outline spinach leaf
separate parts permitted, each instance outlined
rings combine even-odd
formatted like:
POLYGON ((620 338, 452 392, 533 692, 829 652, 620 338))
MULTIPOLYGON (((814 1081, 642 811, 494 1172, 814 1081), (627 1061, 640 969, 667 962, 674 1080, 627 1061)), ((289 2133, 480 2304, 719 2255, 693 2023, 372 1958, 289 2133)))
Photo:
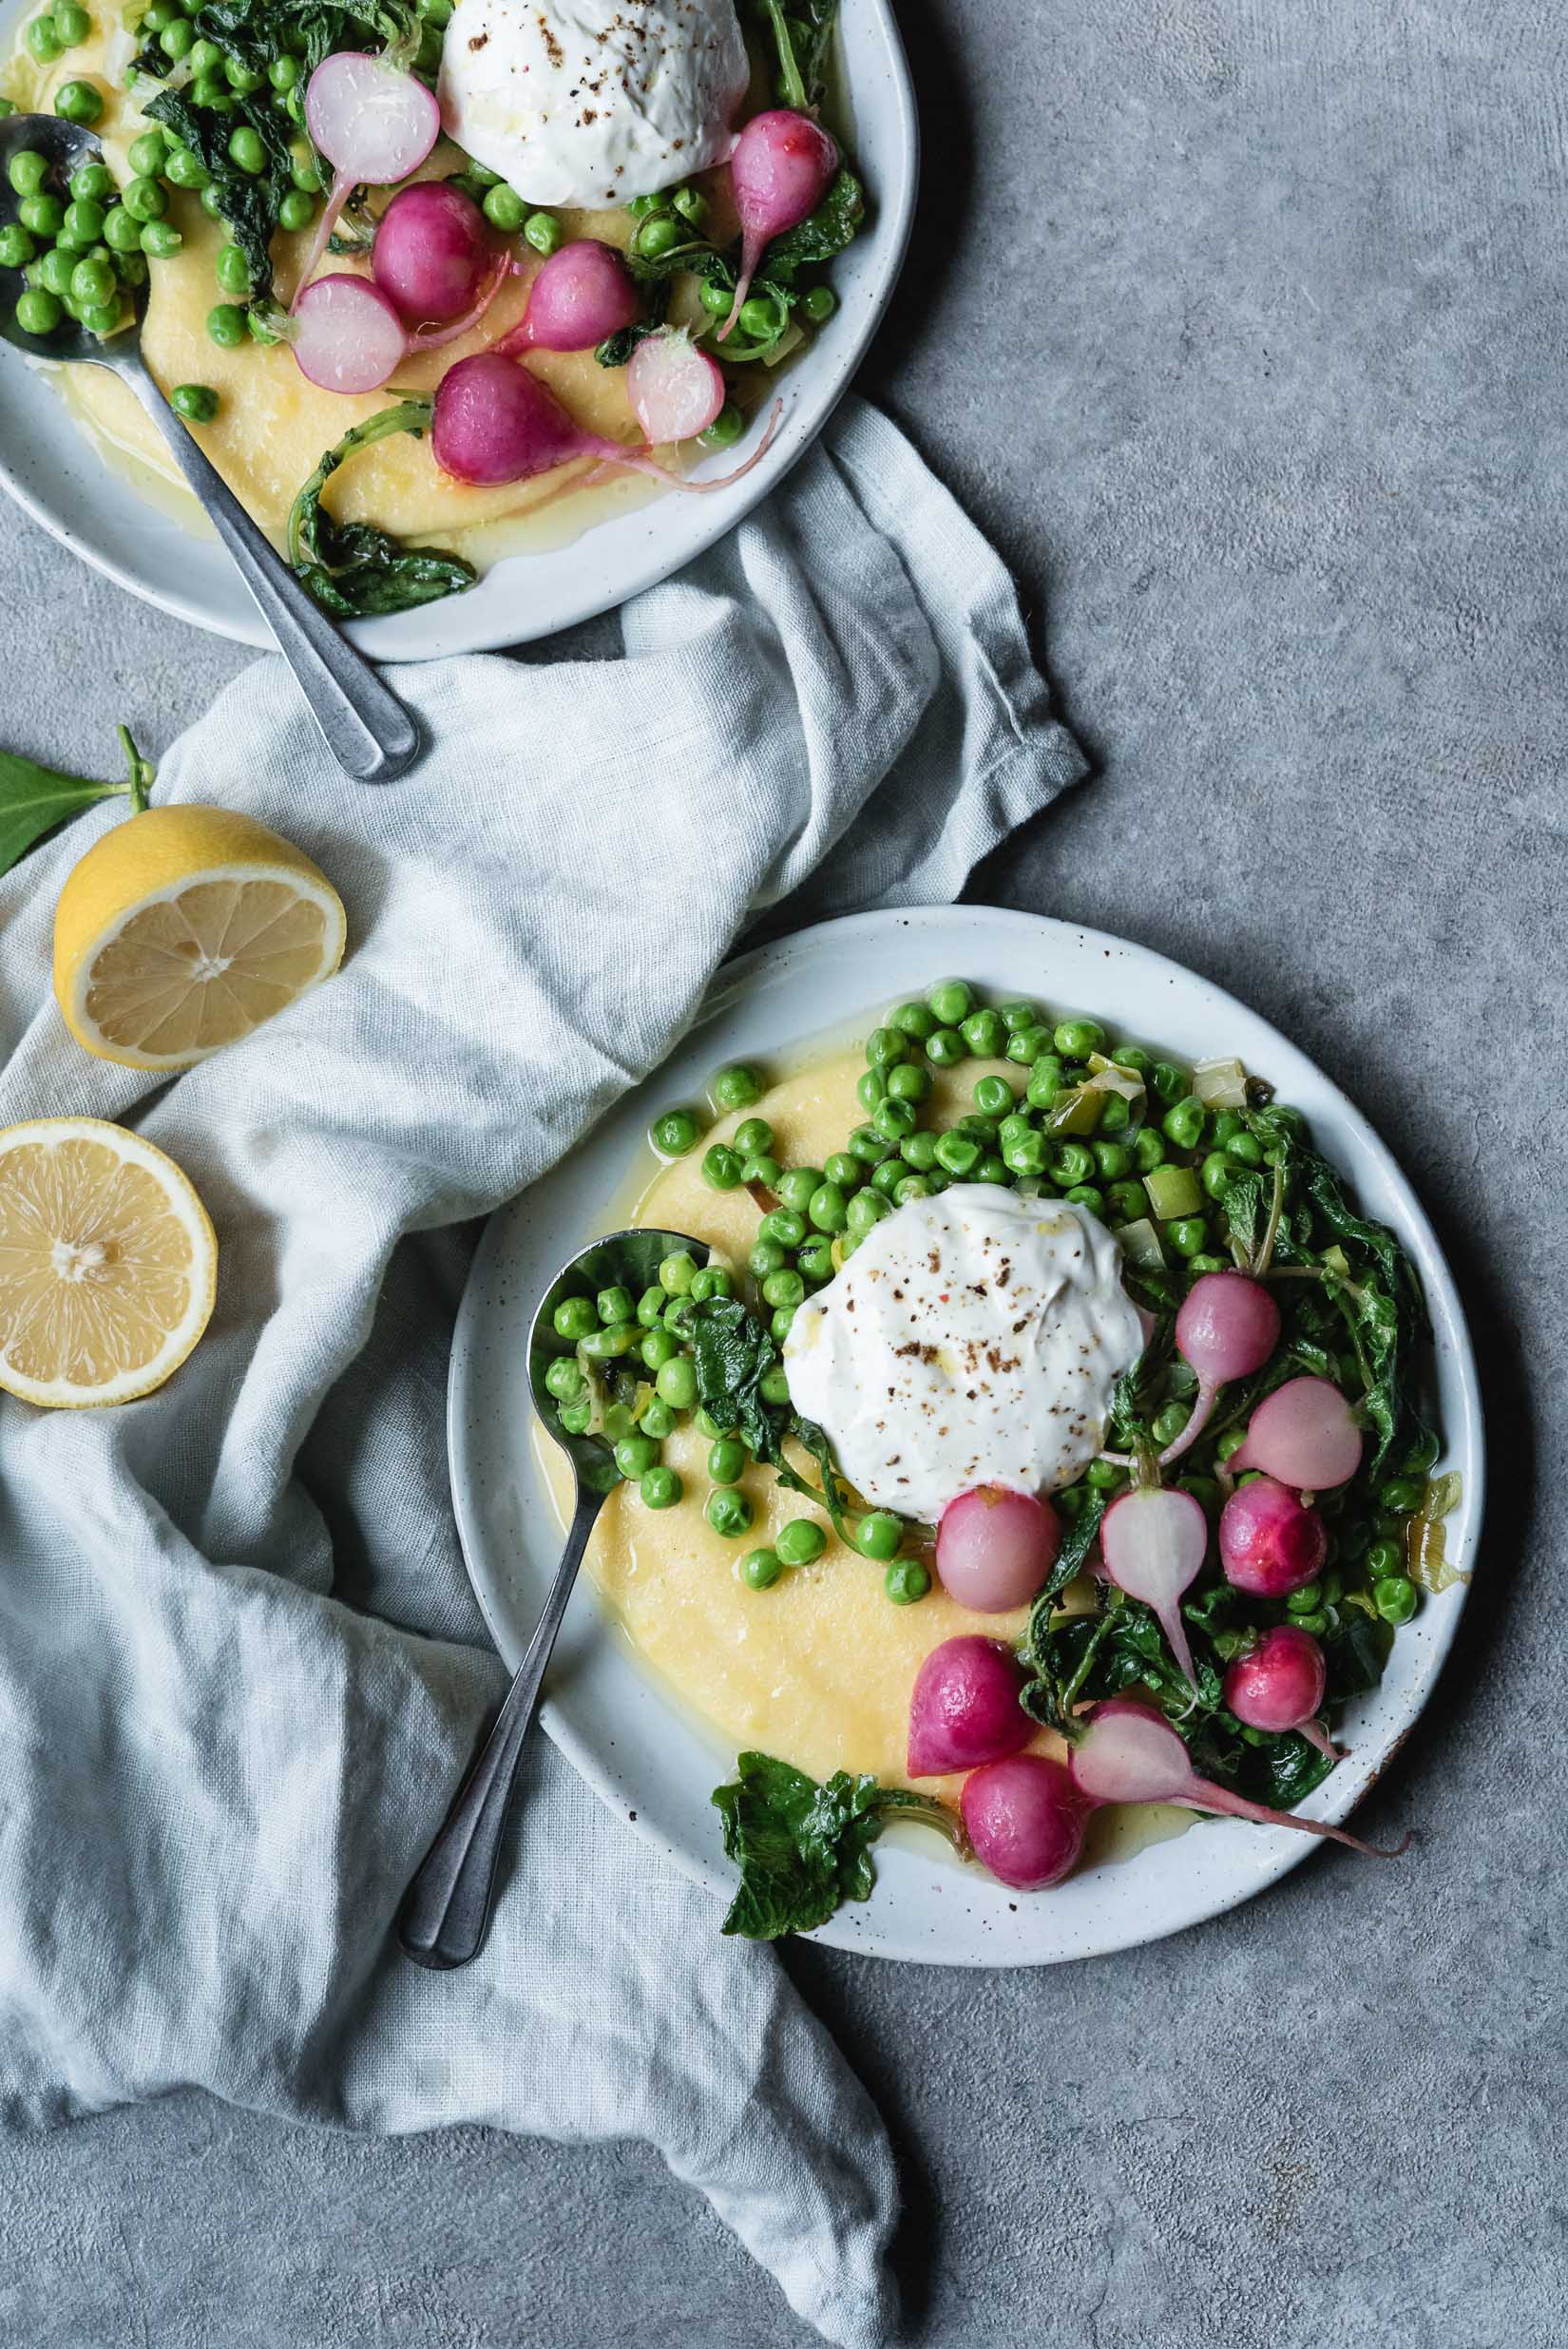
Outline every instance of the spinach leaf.
POLYGON ((865 215, 864 190, 857 177, 845 166, 840 168, 817 208, 802 222, 771 241, 758 277, 774 283, 786 283, 799 268, 825 265, 847 248, 854 239, 865 215))
POLYGON ((272 293, 274 277, 270 244, 282 201, 294 185, 287 120, 275 106, 235 94, 232 111, 220 114, 194 105, 185 90, 165 90, 143 107, 144 114, 197 156, 208 173, 215 205, 249 267, 251 303, 264 305, 272 293), (265 158, 261 172, 254 175, 237 169, 229 155, 232 132, 243 124, 254 129, 261 141, 265 158))
POLYGON ((873 1776, 835 1772, 824 1785, 774 1757, 751 1750, 738 1755, 736 1780, 716 1789, 711 1799, 722 1817, 724 1853, 740 1867, 740 1882, 721 1930, 748 1938, 771 1940, 792 1931, 808 1932, 827 1921, 845 1900, 869 1899, 876 1877, 870 1851, 890 1816, 914 1818, 944 1832, 966 1857, 968 1841, 955 1813, 930 1796, 882 1786, 873 1776))
POLYGON ((413 49, 418 39, 416 10, 405 0, 209 0, 197 20, 196 30, 239 63, 262 71, 283 49, 285 33, 302 35, 306 45, 301 55, 302 79, 306 79, 324 57, 340 48, 372 46, 378 50, 413 49))
POLYGON ((661 329, 668 307, 671 281, 666 278, 652 282, 645 316, 602 341, 595 347, 594 357, 602 368, 617 368, 625 366, 639 343, 661 329))
POLYGON ((319 605, 336 619, 385 615, 416 607, 470 587, 477 576, 474 567, 459 557, 430 547, 409 546, 367 523, 338 524, 321 507, 321 493, 330 477, 357 450, 396 431, 421 436, 430 427, 433 402, 428 396, 404 399, 352 429, 336 446, 326 452, 294 502, 288 525, 287 551, 290 563, 319 605))
POLYGON ((786 1404, 770 1405, 761 1394, 761 1380, 780 1360, 779 1350, 765 1324, 737 1298, 715 1298, 702 1301, 692 1311, 690 1327, 698 1399, 717 1423, 738 1434, 756 1459, 771 1466, 779 1481, 825 1509, 841 1538, 853 1549, 844 1493, 826 1431, 786 1404), (816 1461, 822 1480, 818 1487, 793 1467, 783 1449, 785 1438, 793 1438, 816 1461))
POLYGON ((759 0, 758 12, 770 29, 775 46, 777 67, 776 88, 780 104, 803 112, 814 110, 824 96, 838 0, 792 0, 787 10, 784 0, 759 0))
POLYGON ((1231 1238, 1240 1245, 1250 1259, 1255 1255, 1264 1219, 1265 1191, 1262 1177, 1254 1173, 1233 1180, 1223 1194, 1223 1208, 1231 1238))
POLYGON ((55 828, 105 798, 128 797, 132 814, 145 808, 154 772, 149 763, 141 757, 126 728, 121 727, 118 734, 127 761, 127 780, 117 785, 73 776, 44 767, 17 754, 0 752, 0 876, 10 869, 27 852, 55 828))

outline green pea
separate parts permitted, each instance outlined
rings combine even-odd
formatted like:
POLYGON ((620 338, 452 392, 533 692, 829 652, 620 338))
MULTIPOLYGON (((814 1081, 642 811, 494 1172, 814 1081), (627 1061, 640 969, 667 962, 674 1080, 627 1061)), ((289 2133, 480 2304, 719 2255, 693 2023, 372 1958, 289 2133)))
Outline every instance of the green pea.
POLYGON ((939 1023, 928 1004, 910 999, 900 1004, 889 1015, 887 1023, 918 1044, 925 1043, 939 1023))
POLYGON ((1231 1428, 1218 1438, 1214 1447, 1216 1461, 1222 1463, 1229 1460, 1246 1441, 1246 1430, 1241 1428, 1231 1428))
POLYGON ((645 1400, 637 1422, 641 1431, 658 1442, 661 1442, 673 1433, 678 1423, 676 1415, 656 1394, 645 1400))
POLYGON ((60 243, 83 253, 101 241, 107 216, 101 204, 90 201, 72 201, 66 206, 58 234, 60 243))
POLYGON ((1194 1257, 1204 1251, 1208 1236, 1206 1224, 1200 1217, 1178 1218, 1164 1226, 1164 1236, 1177 1254, 1185 1258, 1194 1257))
POLYGON ((735 1151, 723 1144, 714 1144, 704 1155, 701 1164, 702 1178, 716 1190, 732 1190, 739 1185, 742 1175, 742 1162, 735 1151))
POLYGON ((649 215, 641 222, 633 239, 632 249, 637 256, 651 259, 661 258, 688 240, 688 232, 685 225, 667 212, 649 215))
POLYGON ((97 306, 108 302, 115 294, 116 282, 112 267, 108 262, 87 255, 74 264, 69 290, 77 301, 87 306, 97 306))
MULTIPOLYGON (((124 188, 122 201, 127 212, 135 219, 143 223, 162 219, 167 210, 168 199, 166 191, 161 181, 151 178, 133 178, 124 188)), ((237 247, 227 247, 228 251, 238 251, 237 247)), ((239 290, 234 287, 224 287, 230 291, 239 290)), ((220 271, 220 283, 224 281, 220 271)), ((247 270, 245 284, 249 282, 247 270)))
POLYGON ((825 1180, 813 1194, 808 1210, 809 1221, 819 1232, 835 1234, 846 1230, 848 1218, 847 1204, 842 1186, 825 1180))
POLYGON ((961 1032, 955 1027, 938 1027, 926 1041, 925 1049, 927 1058, 933 1066, 943 1068, 957 1066, 966 1057, 966 1047, 961 1032))
POLYGON ((1396 1478, 1385 1482, 1379 1494, 1380 1506, 1390 1514, 1403 1517, 1416 1514, 1425 1499, 1425 1484, 1422 1479, 1396 1478))
POLYGON ((564 1298, 556 1307, 551 1318, 557 1336, 571 1344, 578 1343, 598 1327, 598 1317, 591 1301, 585 1297, 564 1298))
POLYGON ((1080 1515, 1088 1498, 1086 1486, 1080 1483, 1066 1488, 1052 1496, 1052 1504, 1059 1515, 1071 1521, 1080 1515))
POLYGON ((142 252, 152 258, 159 259, 170 258, 182 249, 183 238, 181 232, 165 220, 146 223, 142 229, 141 245, 142 252))
POLYGON ((522 229, 527 215, 527 207, 511 187, 503 182, 487 191, 482 203, 483 213, 491 225, 506 235, 514 235, 522 229))
POLYGON ((883 1141, 894 1147, 914 1131, 917 1123, 917 1111, 913 1104, 890 1098, 880 1105, 871 1121, 873 1131, 883 1141))
POLYGON ((885 1197, 890 1198, 905 1176, 904 1161, 899 1157, 889 1157, 872 1171, 870 1180, 872 1189, 885 1197))
POLYGON ((61 300, 68 294, 76 258, 70 253, 57 246, 45 252, 36 265, 36 284, 61 300))
POLYGON ((1017 1178, 1037 1178, 1045 1172, 1047 1151, 1043 1137, 1030 1130, 1003 1146, 1002 1156, 1006 1170, 1017 1178))
POLYGON ((683 1155, 695 1146, 700 1132, 699 1121, 691 1111, 682 1108, 663 1113, 654 1120, 649 1130, 649 1138, 654 1149, 663 1155, 673 1157, 683 1155))
POLYGON ((717 449, 730 447, 740 437, 745 428, 745 417, 734 401, 727 401, 711 424, 698 435, 698 443, 705 448, 717 449))
POLYGON ((902 1522, 894 1514, 873 1510, 861 1518, 854 1531, 855 1545, 862 1556, 876 1562, 886 1562, 895 1557, 902 1544, 904 1531, 902 1522))
POLYGON ((100 91, 90 83, 74 79, 63 85, 56 93, 53 103, 55 115, 83 126, 92 126, 100 118, 104 109, 104 100, 100 91))
POLYGON ((1233 1269, 1226 1259, 1216 1254, 1204 1251, 1186 1260, 1190 1271, 1194 1274, 1215 1272, 1233 1269))
POLYGON ((1162 1407, 1152 1422, 1152 1432, 1157 1445, 1162 1449, 1176 1441, 1185 1427, 1190 1417, 1190 1407, 1179 1401, 1173 1401, 1162 1407))
MULTIPOLYGON (((748 344, 767 344, 776 339, 781 328, 782 314, 775 300, 763 296, 754 296, 741 304, 737 323, 740 335, 748 344)), ((654 222, 641 234, 646 235, 660 227, 663 223, 654 222)))
POLYGON ((0 95, 0 121, 8 119, 15 114, 18 110, 16 104, 9 98, 0 95))
POLYGON ((1114 1462, 1098 1458, 1090 1461, 1084 1473, 1084 1480, 1092 1487, 1100 1491, 1112 1489, 1122 1480, 1122 1470, 1114 1462))
POLYGON ((564 229, 559 218, 552 212, 541 209, 528 213, 522 222, 523 236, 531 248, 546 258, 560 249, 564 239, 564 229))
POLYGON ((56 0, 53 14, 55 30, 64 48, 78 46, 86 40, 91 30, 91 20, 86 10, 78 4, 78 0, 56 0))
POLYGON ((656 1387, 659 1398, 672 1409, 679 1411, 691 1409, 698 1399, 696 1368, 689 1357, 679 1355, 665 1362, 657 1371, 656 1387))
POLYGON ((712 1080, 712 1095, 718 1108, 726 1112, 749 1108, 760 1098, 763 1089, 761 1077, 754 1064, 733 1063, 719 1070, 712 1080))
POLYGON ((199 37, 187 58, 194 77, 221 74, 224 55, 216 44, 204 38, 199 37))
POLYGON ((698 1266, 688 1251, 673 1251, 661 1260, 659 1270, 660 1283, 668 1295, 678 1297, 689 1294, 698 1266))
POLYGON ((800 1304, 804 1299, 805 1284, 801 1275, 792 1268, 782 1268, 767 1275, 761 1285, 761 1292, 764 1300, 770 1308, 800 1304))
POLYGON ((622 1479, 631 1481, 638 1480, 659 1462, 659 1445, 645 1435, 634 1434, 623 1438, 614 1445, 614 1458, 622 1479))
POLYGON ((641 1340, 640 1349, 641 1359, 646 1366, 655 1373, 680 1351, 679 1343, 675 1334, 661 1325, 658 1327, 647 1329, 641 1340))
POLYGON ((704 1513, 709 1523, 717 1534, 726 1538, 737 1538, 748 1531, 753 1523, 754 1514, 752 1503, 744 1494, 732 1487, 719 1487, 711 1492, 706 1502, 704 1513))
POLYGON ((1132 1122, 1130 1103, 1119 1095, 1111 1094, 1102 1097, 1100 1120, 1100 1131, 1106 1136, 1120 1135, 1129 1131, 1132 1122))
POLYGON ((973 1097, 977 1109, 985 1115, 1001 1117, 1012 1111, 1015 1103, 1013 1089, 1004 1078, 998 1075, 982 1077, 974 1086, 973 1097))
POLYGON ((316 199, 304 191, 291 187, 281 198, 278 207, 279 225, 287 232, 297 233, 309 227, 316 216, 316 199))
POLYGON ((732 1145, 743 1157, 772 1153, 774 1138, 774 1130, 768 1120, 758 1117, 749 1117, 742 1121, 732 1137, 732 1145))
POLYGON ((889 1213, 887 1200, 874 1187, 862 1190, 849 1200, 846 1213, 848 1230, 862 1235, 889 1213))
POLYGON ((935 1152, 936 1163, 947 1173, 960 1179, 970 1175, 982 1154, 979 1143, 965 1134, 952 1129, 937 1136, 935 1152))
POLYGON ((23 270, 35 259, 38 248, 33 237, 18 222, 12 222, 0 229, 0 266, 11 270, 23 270))
POLYGON ((1069 1141, 1056 1152, 1053 1163, 1053 1174, 1063 1186, 1085 1184, 1095 1171, 1095 1161, 1091 1149, 1082 1143, 1069 1141))
POLYGON ((1057 1055, 1047 1053, 1040 1056, 1031 1066, 1024 1098, 1032 1108, 1048 1110, 1054 1106, 1062 1088, 1064 1065, 1057 1055))
POLYGON ((936 1136, 928 1131, 918 1130, 900 1142, 898 1155, 902 1162, 920 1174, 929 1173, 935 1164, 936 1136))
POLYGON ((775 1365, 765 1373, 759 1383, 759 1391, 764 1402, 775 1407, 788 1404, 791 1399, 787 1374, 781 1365, 775 1365))
POLYGON ((910 1048, 909 1040, 904 1031, 890 1025, 883 1025, 872 1030, 866 1042, 865 1055, 870 1067, 884 1072, 907 1059, 910 1048))
POLYGON ((1102 1215, 1104 1211, 1103 1194, 1095 1185, 1085 1184, 1072 1187, 1064 1194, 1068 1202, 1076 1205, 1096 1215, 1102 1215))
POLYGON ((777 1556, 787 1567, 799 1567, 813 1563, 826 1549, 826 1536, 820 1525, 810 1519, 797 1518, 789 1521, 778 1531, 774 1545, 777 1556))
POLYGON ((1086 1061, 1092 1054, 1103 1053, 1106 1042, 1106 1032, 1101 1024, 1093 1019, 1080 1018, 1060 1022, 1054 1031, 1054 1044, 1056 1051, 1068 1060, 1086 1061))
POLYGON ((1170 1105, 1187 1097, 1189 1090, 1186 1073, 1175 1064, 1165 1060, 1157 1060, 1152 1063, 1146 1073, 1146 1082, 1163 1103, 1170 1105))
POLYGON ((124 255, 140 252, 143 245, 143 225, 126 213, 123 205, 117 202, 105 214, 102 239, 113 253, 124 255))
POLYGON ((200 193, 200 201, 202 209, 208 217, 216 220, 221 219, 222 207, 222 192, 217 184, 210 181, 200 193))
POLYGON ((806 1237, 805 1218, 796 1211, 782 1208, 764 1214, 758 1227, 758 1236, 784 1249, 798 1248, 806 1237))
POLYGON ((120 330, 124 315, 121 304, 117 298, 102 305, 82 305, 79 312, 80 322, 88 332, 101 338, 105 338, 120 330))
MULTIPOLYGON (((245 254, 237 244, 229 243, 222 246, 216 257, 215 271, 218 282, 222 291, 232 296, 240 296, 248 293, 250 286, 250 269, 245 254)), ((126 190, 126 201, 128 205, 131 189, 126 190)))
POLYGON ((197 74, 190 87, 191 102, 201 108, 221 114, 231 112, 235 105, 234 95, 219 70, 197 74))
POLYGON ((734 1277, 725 1267, 710 1265, 699 1270, 693 1282, 691 1296, 696 1304, 717 1298, 727 1298, 734 1293, 734 1277))
POLYGON ((181 17, 182 11, 177 0, 150 0, 140 20, 139 30, 147 33, 157 33, 181 17))
POLYGON ((1147 1174, 1164 1163, 1168 1155, 1163 1137, 1157 1129, 1146 1126, 1138 1131, 1133 1145, 1135 1164, 1141 1174, 1147 1174))
POLYGON ((75 200, 105 203, 115 195, 115 181, 109 170, 101 162, 89 162, 80 165, 71 173, 68 182, 70 197, 75 200))
POLYGON ((651 1330, 661 1327, 663 1312, 668 1300, 667 1293, 660 1285, 656 1284, 644 1289, 637 1306, 636 1318, 642 1327, 651 1330))
POLYGON ((971 1013, 962 1022, 961 1032, 970 1054, 983 1059, 1001 1057, 1004 1049, 1007 1031, 1000 1012, 992 1009, 981 1009, 971 1013))
POLYGON ((1405 1576, 1383 1577, 1375 1584, 1372 1595, 1380 1616, 1391 1625, 1398 1626, 1409 1621, 1417 1611, 1418 1595, 1414 1583, 1405 1576))
POLYGON ((284 52, 271 60, 267 68, 267 77, 274 90, 286 95, 300 81, 303 69, 299 58, 284 52))
POLYGON ((12 190, 20 197, 31 197, 43 191, 50 168, 46 157, 37 150, 23 148, 12 155, 8 165, 8 180, 12 190))
POLYGON ((215 306, 208 314, 205 326, 209 337, 219 348, 231 349, 238 347, 245 338, 247 330, 245 310, 239 305, 224 303, 215 306))
POLYGON ((707 1458, 707 1474, 712 1483, 720 1487, 736 1484, 747 1467, 748 1455, 745 1445, 733 1437, 721 1437, 713 1442, 707 1458))
POLYGON ((811 1198, 824 1178, 823 1170, 802 1167, 786 1170, 774 1189, 782 1206, 798 1213, 808 1214, 811 1198))
POLYGON ((1323 1599, 1323 1588, 1321 1582, 1315 1579, 1298 1588, 1288 1595, 1285 1602, 1287 1610, 1292 1614, 1310 1614, 1321 1606, 1323 1599))
POLYGON ((880 1070, 867 1069, 857 1080, 856 1089, 857 1100, 869 1115, 874 1112, 889 1096, 888 1079, 880 1070))
POLYGON ((15 308, 15 323, 27 335, 45 336, 54 332, 62 322, 64 312, 61 300, 43 289, 29 289, 21 295, 15 308))
POLYGON ((1233 1163, 1222 1151, 1212 1151, 1204 1157, 1200 1170, 1200 1179, 1206 1193, 1212 1197, 1222 1198, 1235 1178, 1235 1168, 1233 1163))
POLYGON ((1367 1569, 1369 1576, 1375 1580, 1402 1575, 1405 1571, 1405 1559, 1403 1544, 1391 1539, 1381 1539, 1370 1545, 1367 1556, 1367 1569))
POLYGON ((831 1242, 824 1236, 818 1235, 806 1240, 798 1253, 797 1268, 810 1287, 820 1287, 832 1280, 836 1270, 832 1261, 831 1242))
POLYGON ((887 1566, 884 1577, 884 1593, 891 1603, 902 1606, 919 1602, 927 1595, 931 1587, 930 1575, 919 1560, 911 1558, 896 1558, 887 1566))
POLYGON ((782 1172, 779 1161, 771 1155, 757 1155, 742 1160, 742 1182, 748 1186, 759 1186, 769 1190, 773 1189, 782 1172))
POLYGON ((586 1382, 581 1366, 572 1356, 563 1356, 550 1362, 546 1368, 544 1382, 548 1392, 562 1402, 574 1402, 583 1392, 586 1382))
POLYGON ((597 1362, 617 1359, 640 1346, 643 1335, 636 1323, 630 1321, 603 1327, 597 1327, 584 1333, 579 1342, 582 1353, 588 1359, 597 1362))
POLYGON ((237 168, 251 176, 259 176, 266 167, 266 150, 258 133, 247 124, 236 128, 230 135, 227 147, 229 157, 237 168))
POLYGON ((591 1398, 585 1396, 576 1402, 562 1404, 557 1415, 564 1432, 574 1435, 583 1435, 589 1430, 593 1415, 593 1404, 591 1398))
POLYGON ((1162 1129, 1168 1140, 1182 1149, 1195 1149, 1201 1138, 1206 1119, 1206 1113, 1202 1104, 1195 1097, 1186 1097, 1168 1109, 1161 1122, 1162 1129))
POLYGON ((1051 1032, 1042 1025, 1018 1030, 1009 1036, 1005 1055, 1007 1059, 1022 1065, 1031 1066, 1050 1050, 1051 1032))
POLYGON ((1316 1637, 1322 1637, 1329 1629, 1329 1619, 1326 1613, 1321 1610, 1291 1617, 1295 1627, 1316 1637))
POLYGON ((759 1548, 749 1553, 740 1562, 738 1571, 743 1583, 755 1592, 768 1589, 779 1580, 784 1570, 781 1560, 773 1549, 759 1548))
POLYGON ((920 1062, 911 1060, 893 1067, 888 1071, 886 1081, 888 1098, 894 1102, 915 1105, 924 1102, 930 1093, 932 1081, 928 1068, 920 1062))
POLYGON ((941 1027, 958 1029, 975 1006, 972 989, 963 981, 952 980, 941 983, 931 988, 927 997, 928 1006, 941 1027))
POLYGON ((683 1483, 679 1472, 669 1465, 657 1462, 641 1474, 639 1487, 641 1499, 646 1507, 655 1510, 662 1510, 678 1504, 683 1497, 683 1483))
POLYGON ((1263 1145, 1249 1132, 1243 1131, 1225 1137, 1223 1146, 1230 1157, 1250 1168, 1262 1166, 1264 1155, 1263 1145))
POLYGON ((25 38, 28 48, 36 63, 46 67, 56 62, 62 52, 62 47, 52 16, 42 15, 31 20, 26 29, 25 38))
POLYGON ((1119 1181, 1130 1174, 1134 1166, 1133 1153, 1125 1145, 1100 1140, 1092 1145, 1093 1153, 1098 1175, 1106 1181, 1119 1181))
POLYGON ((1120 1226, 1138 1221, 1146 1216, 1148 1209, 1147 1195, 1139 1182, 1113 1183, 1106 1191, 1107 1213, 1115 1225, 1120 1226))
POLYGON ((595 1301, 599 1319, 602 1324, 609 1326, 630 1321, 634 1318, 636 1309, 630 1290, 624 1285, 615 1284, 599 1291, 595 1301))

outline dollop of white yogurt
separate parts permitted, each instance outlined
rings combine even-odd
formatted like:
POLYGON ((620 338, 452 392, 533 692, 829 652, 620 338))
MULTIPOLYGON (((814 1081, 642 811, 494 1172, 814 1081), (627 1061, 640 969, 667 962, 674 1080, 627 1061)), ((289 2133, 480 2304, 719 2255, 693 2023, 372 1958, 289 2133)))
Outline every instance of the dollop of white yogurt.
POLYGON ((875 1224, 833 1280, 798 1308, 783 1348, 793 1404, 830 1435, 841 1470, 871 1505, 934 1523, 949 1501, 978 1483, 993 1483, 1041 1496, 1074 1481, 1101 1448, 1113 1387, 1143 1349, 1143 1324, 1121 1285, 1119 1246, 1096 1216, 1072 1203, 1024 1198, 999 1185, 954 1185, 933 1198, 910 1201, 875 1224))
POLYGON ((458 0, 445 38, 438 93, 445 130, 471 156, 534 204, 597 209, 657 191, 726 159, 733 144, 735 119, 749 84, 748 60, 733 0, 458 0))

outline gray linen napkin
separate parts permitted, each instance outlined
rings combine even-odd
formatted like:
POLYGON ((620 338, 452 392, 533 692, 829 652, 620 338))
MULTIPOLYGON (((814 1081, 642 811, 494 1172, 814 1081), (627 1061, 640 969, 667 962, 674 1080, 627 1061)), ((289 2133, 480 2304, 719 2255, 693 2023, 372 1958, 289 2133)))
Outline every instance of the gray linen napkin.
POLYGON ((854 403, 776 498, 700 563, 625 610, 623 659, 536 665, 476 657, 397 674, 433 746, 414 774, 385 793, 360 791, 331 771, 282 665, 260 660, 166 754, 158 797, 238 805, 277 825, 319 860, 347 901, 352 948, 341 976, 247 1041, 163 1087, 80 1054, 48 999, 48 923, 58 888, 99 820, 82 824, 0 884, 0 1125, 43 1113, 131 1117, 191 1174, 215 1218, 221 1251, 217 1315, 198 1353, 163 1393, 114 1412, 46 1415, 0 1395, 0 2114, 40 2125, 186 2085, 282 2115, 392 2132, 477 2121, 562 2139, 642 2136, 710 2200, 813 2326, 854 2349, 885 2339, 896 2177, 877 2115, 769 1952, 720 1939, 717 1907, 609 1816, 539 1738, 489 1947, 467 1973, 432 1978, 389 1952, 390 1921, 504 1684, 462 1571, 442 1443, 445 1358, 473 1219, 534 1180, 671 1047, 752 911, 806 889, 812 912, 955 896, 974 861, 1081 772, 1035 673, 1004 568, 890 424, 854 403))

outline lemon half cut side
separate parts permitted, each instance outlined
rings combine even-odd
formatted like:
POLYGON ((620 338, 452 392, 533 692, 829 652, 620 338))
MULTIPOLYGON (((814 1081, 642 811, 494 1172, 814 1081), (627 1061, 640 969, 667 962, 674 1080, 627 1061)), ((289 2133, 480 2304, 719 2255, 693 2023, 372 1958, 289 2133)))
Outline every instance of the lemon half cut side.
POLYGON ((320 869, 291 843, 248 816, 210 806, 181 804, 149 809, 105 832, 69 874, 58 904, 54 936, 54 986, 59 1006, 75 1040, 96 1057, 152 1071, 184 1068, 245 1036, 337 970, 347 939, 343 904, 320 869))
POLYGON ((187 1177, 167 1155, 122 1127, 92 1118, 45 1118, 0 1130, 0 1387, 36 1405, 83 1407, 124 1403, 155 1390, 185 1361, 205 1329, 214 1304, 218 1250, 211 1220, 187 1177))

